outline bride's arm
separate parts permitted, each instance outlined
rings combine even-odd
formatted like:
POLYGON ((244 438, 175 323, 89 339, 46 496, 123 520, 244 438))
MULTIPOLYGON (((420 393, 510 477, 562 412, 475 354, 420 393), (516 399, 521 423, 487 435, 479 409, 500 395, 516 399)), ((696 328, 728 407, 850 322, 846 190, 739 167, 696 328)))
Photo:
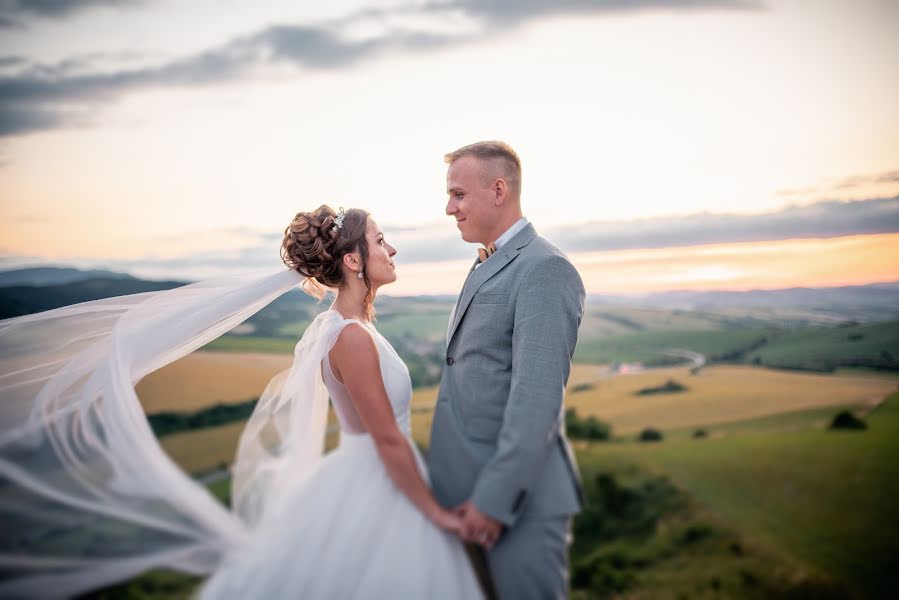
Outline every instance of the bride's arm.
POLYGON ((335 375, 346 387, 356 412, 375 443, 381 459, 394 483, 413 503, 426 516, 441 528, 456 533, 460 532, 461 519, 438 503, 425 482, 419 469, 408 439, 398 427, 381 375, 378 352, 370 333, 360 325, 350 324, 343 329, 329 355, 330 364, 335 375))

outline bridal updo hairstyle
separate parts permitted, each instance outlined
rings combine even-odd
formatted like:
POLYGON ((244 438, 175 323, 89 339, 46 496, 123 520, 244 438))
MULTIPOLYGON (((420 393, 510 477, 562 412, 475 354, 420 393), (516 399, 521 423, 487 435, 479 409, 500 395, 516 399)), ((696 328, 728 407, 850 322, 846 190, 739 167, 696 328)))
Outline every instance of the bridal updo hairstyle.
POLYGON ((363 280, 366 287, 365 308, 370 319, 373 315, 371 286, 365 270, 368 258, 368 247, 365 234, 369 213, 360 209, 346 209, 342 226, 335 229, 337 213, 329 206, 323 205, 312 211, 298 213, 286 228, 281 248, 281 257, 284 264, 306 277, 301 286, 306 292, 319 300, 323 299, 329 289, 338 289, 345 280, 341 266, 343 257, 350 252, 358 251, 362 258, 363 280))

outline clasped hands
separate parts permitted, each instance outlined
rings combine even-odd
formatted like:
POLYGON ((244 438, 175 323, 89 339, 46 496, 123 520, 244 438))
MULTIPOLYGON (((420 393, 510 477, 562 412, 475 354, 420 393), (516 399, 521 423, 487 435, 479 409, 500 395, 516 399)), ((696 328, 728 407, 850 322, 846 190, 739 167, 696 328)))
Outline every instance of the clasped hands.
POLYGON ((469 500, 453 509, 453 513, 459 518, 458 529, 455 533, 464 541, 480 545, 489 551, 499 538, 502 532, 502 523, 482 512, 469 500))

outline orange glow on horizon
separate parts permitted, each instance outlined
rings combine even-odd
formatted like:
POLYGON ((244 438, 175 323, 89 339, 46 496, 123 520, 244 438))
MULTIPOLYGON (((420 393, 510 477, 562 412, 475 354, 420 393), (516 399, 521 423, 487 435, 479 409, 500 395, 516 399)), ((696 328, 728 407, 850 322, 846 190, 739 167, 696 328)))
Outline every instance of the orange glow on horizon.
MULTIPOLYGON (((799 239, 668 248, 576 253, 570 254, 570 258, 579 271, 589 294, 633 294, 681 289, 690 290, 725 290, 776 289, 794 287, 829 287, 866 284, 899 280, 899 234, 880 234, 821 239, 799 239)), ((388 295, 457 294, 472 263, 466 260, 398 266, 398 281, 382 291, 388 295)))

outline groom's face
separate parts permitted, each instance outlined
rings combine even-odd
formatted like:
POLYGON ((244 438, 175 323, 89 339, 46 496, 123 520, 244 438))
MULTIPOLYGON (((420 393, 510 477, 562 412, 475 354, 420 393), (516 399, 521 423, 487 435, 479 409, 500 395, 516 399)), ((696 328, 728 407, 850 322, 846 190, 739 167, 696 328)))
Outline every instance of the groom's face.
POLYGON ((463 156, 454 161, 449 167, 447 174, 447 189, 448 199, 446 207, 446 214, 454 217, 463 239, 468 242, 485 244, 494 241, 487 238, 493 230, 496 217, 495 193, 487 175, 483 170, 486 166, 474 156, 463 156))

